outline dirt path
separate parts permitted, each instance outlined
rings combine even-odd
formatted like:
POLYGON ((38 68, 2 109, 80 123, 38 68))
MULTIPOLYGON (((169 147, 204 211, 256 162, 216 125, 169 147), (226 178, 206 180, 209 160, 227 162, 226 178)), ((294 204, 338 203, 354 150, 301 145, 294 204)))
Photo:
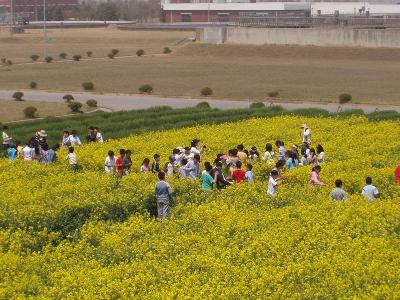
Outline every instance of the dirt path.
MULTIPOLYGON (((24 94, 24 99, 32 101, 63 102, 62 97, 66 94, 70 94, 74 96, 75 100, 84 103, 89 99, 93 99, 97 100, 99 106, 115 111, 138 109, 143 109, 158 106, 170 106, 174 108, 178 108, 191 107, 203 101, 209 102, 212 107, 222 109, 248 108, 251 102, 246 100, 240 101, 236 101, 217 99, 212 98, 204 99, 152 96, 154 95, 148 95, 107 94, 82 93, 68 92, 52 92, 28 90, 21 90, 24 94)), ((288 110, 308 108, 319 108, 324 109, 330 112, 337 112, 339 105, 336 103, 303 102, 295 102, 280 100, 270 101, 266 100, 265 103, 267 106, 272 105, 279 105, 288 110)), ((395 110, 400 112, 400 106, 376 104, 345 104, 342 109, 362 109, 366 114, 377 110, 395 110)), ((0 99, 12 99, 12 95, 14 91, 4 90, 0 92, 0 99)))

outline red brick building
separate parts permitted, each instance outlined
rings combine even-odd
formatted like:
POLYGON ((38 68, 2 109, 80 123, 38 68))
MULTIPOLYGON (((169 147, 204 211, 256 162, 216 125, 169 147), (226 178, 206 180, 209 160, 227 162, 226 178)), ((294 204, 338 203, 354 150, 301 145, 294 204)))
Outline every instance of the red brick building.
MULTIPOLYGON (((14 13, 23 13, 28 14, 31 20, 36 20, 43 10, 43 6, 44 0, 0 0, 0 11, 9 12, 13 9, 14 13)), ((45 0, 47 9, 50 10, 58 7, 62 9, 64 14, 68 15, 68 12, 78 6, 78 0, 45 0)))

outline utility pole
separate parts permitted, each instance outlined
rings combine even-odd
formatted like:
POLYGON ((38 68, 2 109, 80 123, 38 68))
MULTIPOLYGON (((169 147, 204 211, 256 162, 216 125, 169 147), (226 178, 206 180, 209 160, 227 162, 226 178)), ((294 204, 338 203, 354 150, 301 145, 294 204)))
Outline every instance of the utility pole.
POLYGON ((45 59, 48 55, 47 43, 47 39, 46 16, 46 0, 43 0, 43 30, 44 48, 44 57, 45 59))

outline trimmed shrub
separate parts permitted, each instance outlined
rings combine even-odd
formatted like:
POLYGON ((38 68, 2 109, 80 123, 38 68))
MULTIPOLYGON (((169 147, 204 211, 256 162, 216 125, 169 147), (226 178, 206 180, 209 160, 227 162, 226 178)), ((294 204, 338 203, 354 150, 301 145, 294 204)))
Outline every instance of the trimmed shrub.
POLYGON ((139 92, 142 94, 151 94, 153 92, 153 88, 152 86, 148 84, 143 84, 145 85, 141 85, 139 88, 139 92))
POLYGON ((78 102, 72 102, 68 104, 68 106, 71 110, 73 112, 79 112, 82 106, 83 106, 82 103, 78 102))
POLYGON ((94 99, 90 99, 86 101, 86 104, 90 107, 95 108, 93 107, 97 107, 97 101, 94 99))
POLYGON ((47 56, 46 58, 45 56, 45 62, 50 63, 54 60, 53 59, 51 56, 47 56))
POLYGON ((92 57, 93 53, 92 51, 87 51, 86 53, 88 57, 92 57))
POLYGON ((86 82, 82 83, 82 86, 84 90, 93 90, 94 88, 94 84, 91 82, 86 82))
POLYGON ((66 59, 67 58, 67 54, 63 52, 59 54, 59 57, 62 59, 66 59))
POLYGON ((168 54, 172 52, 172 50, 168 47, 164 47, 163 52, 164 54, 168 54))
POLYGON ((32 106, 27 106, 29 107, 26 107, 23 111, 26 118, 35 118, 35 116, 36 118, 37 108, 32 106))
POLYGON ((35 62, 39 59, 39 55, 34 54, 30 56, 31 60, 35 62))
POLYGON ((13 64, 14 63, 10 60, 7 60, 7 65, 9 65, 9 66, 13 64))
POLYGON ((22 99, 24 95, 24 93, 19 91, 15 92, 14 93, 12 96, 16 101, 23 101, 23 99, 22 99))
POLYGON ((141 56, 145 54, 145 51, 142 49, 140 49, 136 51, 136 55, 140 57, 141 56))
POLYGON ((265 104, 262 102, 254 102, 250 104, 250 108, 265 108, 265 104))
POLYGON ((119 52, 119 50, 117 49, 112 49, 111 52, 115 57, 119 52))
POLYGON ((113 53, 109 53, 108 56, 110 59, 114 59, 115 55, 113 53))
POLYGON ((209 103, 205 101, 201 102, 196 105, 197 108, 206 109, 211 109, 211 107, 209 103))
POLYGON ((77 54, 75 55, 73 55, 73 60, 78 61, 80 61, 81 57, 82 59, 81 55, 77 54))
POLYGON ((67 94, 63 96, 63 101, 64 99, 66 103, 69 103, 73 101, 74 99, 74 97, 72 95, 68 94, 67 94))
POLYGON ((37 87, 37 83, 33 81, 31 82, 30 83, 30 88, 35 89, 37 87))
POLYGON ((272 91, 267 93, 268 97, 273 98, 274 98, 279 96, 279 92, 277 91, 272 91))
POLYGON ((201 89, 201 96, 211 96, 213 94, 213 90, 212 89, 208 87, 203 87, 205 88, 201 89))
POLYGON ((347 93, 342 93, 344 94, 340 94, 339 97, 339 102, 340 104, 344 104, 350 102, 351 102, 352 98, 352 95, 347 93))
POLYGON ((2 64, 6 64, 7 59, 5 58, 1 58, 0 60, 2 64))

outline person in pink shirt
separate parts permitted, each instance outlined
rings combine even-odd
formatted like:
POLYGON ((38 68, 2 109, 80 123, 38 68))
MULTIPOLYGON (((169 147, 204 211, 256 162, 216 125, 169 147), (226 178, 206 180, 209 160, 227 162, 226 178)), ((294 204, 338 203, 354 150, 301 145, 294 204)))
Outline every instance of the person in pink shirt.
POLYGON ((394 174, 395 172, 395 182, 400 184, 400 165, 398 165, 397 168, 396 167, 394 174))
POLYGON ((320 186, 326 186, 326 184, 320 180, 319 174, 321 171, 321 166, 317 165, 318 166, 313 167, 309 182, 308 183, 309 186, 315 186, 313 185, 320 186))

